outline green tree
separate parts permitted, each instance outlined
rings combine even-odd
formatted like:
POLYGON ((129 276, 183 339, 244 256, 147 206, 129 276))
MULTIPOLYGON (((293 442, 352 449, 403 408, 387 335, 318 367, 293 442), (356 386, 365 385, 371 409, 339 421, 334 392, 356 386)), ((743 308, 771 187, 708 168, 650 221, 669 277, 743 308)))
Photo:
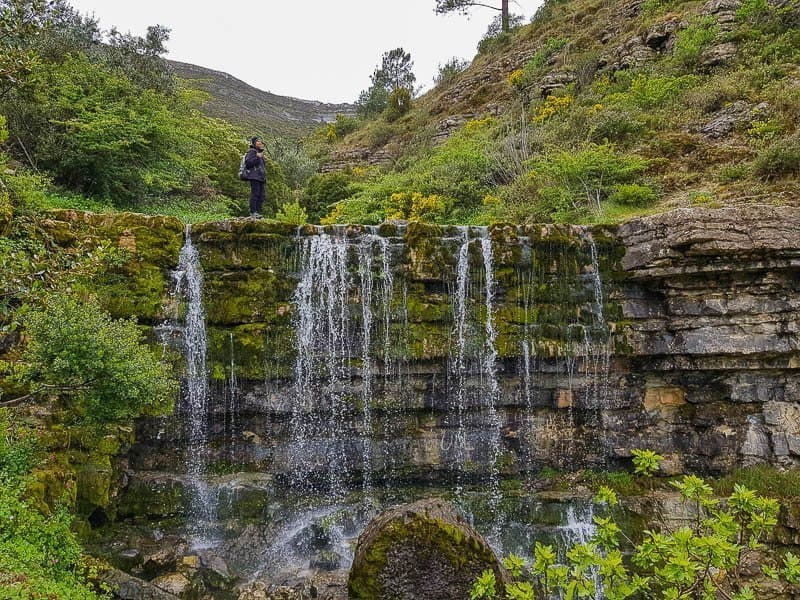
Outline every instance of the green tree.
POLYGON ((456 12, 467 16, 473 7, 482 7, 492 9, 500 12, 501 26, 503 32, 508 32, 510 29, 510 21, 509 0, 501 0, 500 6, 488 4, 471 0, 436 0, 435 10, 436 14, 446 14, 456 12))
POLYGON ((51 295, 44 300, 42 308, 30 311, 24 318, 25 330, 31 338, 21 360, 23 368, 18 378, 32 386, 32 394, 56 393, 74 401, 78 410, 88 421, 102 422, 124 420, 146 413, 155 414, 168 408, 176 391, 175 383, 166 367, 143 341, 142 333, 133 320, 113 320, 94 300, 82 301, 63 295, 51 295))
POLYGON ((389 105, 392 95, 397 95, 399 90, 406 90, 409 98, 413 96, 416 77, 413 72, 413 62, 410 53, 406 53, 403 48, 396 48, 383 54, 380 66, 376 67, 371 77, 371 87, 363 91, 356 102, 358 114, 364 117, 373 117, 383 112, 389 105))

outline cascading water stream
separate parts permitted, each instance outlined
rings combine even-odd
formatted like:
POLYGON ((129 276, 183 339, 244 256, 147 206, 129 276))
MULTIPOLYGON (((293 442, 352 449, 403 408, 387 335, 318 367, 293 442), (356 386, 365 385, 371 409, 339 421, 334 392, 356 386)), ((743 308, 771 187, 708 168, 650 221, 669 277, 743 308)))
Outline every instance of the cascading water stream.
POLYGON ((464 420, 466 409, 466 348, 467 326, 467 298, 469 282, 469 250, 470 244, 469 231, 466 227, 463 231, 463 239, 458 250, 456 273, 456 282, 454 311, 455 321, 456 353, 453 367, 456 385, 455 392, 451 408, 456 414, 456 428, 454 446, 454 459, 457 472, 456 495, 460 498, 462 491, 463 470, 467 457, 465 426, 464 420))
POLYGON ((190 529, 197 547, 210 544, 210 529, 216 517, 216 496, 205 480, 208 445, 208 413, 209 391, 207 367, 207 339, 202 294, 203 278, 198 252, 191 240, 191 227, 186 225, 185 241, 180 253, 178 267, 173 274, 176 297, 186 300, 186 311, 183 330, 183 346, 187 369, 185 379, 184 408, 188 422, 187 475, 191 492, 190 529))
POLYGON ((373 391, 373 367, 371 342, 374 317, 372 305, 373 299, 373 243, 375 239, 372 235, 367 235, 362 241, 358 248, 359 272, 361 283, 362 330, 362 424, 363 428, 362 441, 362 472, 363 488, 368 501, 372 486, 372 413, 373 391))
POLYGON ((344 495, 343 481, 349 472, 343 441, 346 414, 345 393, 349 380, 350 343, 348 333, 349 314, 348 295, 350 280, 347 268, 348 248, 345 239, 322 233, 301 240, 302 256, 301 278, 294 295, 296 308, 295 327, 297 350, 295 365, 294 399, 291 420, 293 476, 295 484, 308 487, 308 467, 323 460, 327 476, 328 492, 333 499, 344 495), (329 410, 323 424, 319 403, 329 410), (314 448, 314 443, 322 435, 323 448, 314 448), (309 457, 311 450, 316 450, 316 456, 309 457))
MULTIPOLYGON (((578 509, 571 503, 567 509, 567 523, 559 528, 560 546, 564 554, 569 549, 576 545, 589 543, 597 532, 597 526, 594 521, 594 507, 591 503, 585 509, 578 509)), ((596 600, 605 600, 605 595, 599 570, 596 566, 591 568, 590 574, 595 592, 592 597, 596 600)), ((562 556, 562 561, 566 558, 562 556)))
POLYGON ((492 528, 492 532, 495 542, 499 543, 500 531, 502 527, 499 508, 502 497, 500 486, 500 477, 499 464, 501 453, 501 423, 496 407, 500 397, 497 373, 497 357, 496 342, 497 334, 494 321, 494 286, 493 255, 491 241, 488 235, 480 239, 485 272, 485 343, 483 363, 483 371, 488 387, 483 391, 489 429, 490 493, 489 507, 491 512, 495 517, 492 528))

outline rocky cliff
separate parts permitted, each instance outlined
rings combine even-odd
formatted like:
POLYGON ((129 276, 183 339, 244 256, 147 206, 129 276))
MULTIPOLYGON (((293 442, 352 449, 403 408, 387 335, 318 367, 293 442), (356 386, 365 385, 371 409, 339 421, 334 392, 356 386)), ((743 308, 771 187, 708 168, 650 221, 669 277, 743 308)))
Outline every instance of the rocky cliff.
MULTIPOLYGON (((242 220, 203 224, 191 231, 205 276, 203 296, 208 331, 211 390, 209 468, 215 472, 251 471, 280 485, 292 485, 292 473, 302 466, 307 477, 324 481, 334 467, 343 486, 358 486, 367 473, 372 480, 434 481, 516 474, 548 466, 569 469, 625 463, 633 448, 653 448, 666 455, 665 470, 719 473, 758 461, 792 466, 800 461, 799 229, 796 209, 751 206, 747 209, 685 210, 630 221, 619 228, 493 225, 488 232, 417 224, 318 230, 242 220), (307 346, 315 361, 306 384, 311 397, 298 409, 294 381, 303 365, 298 359, 298 285, 308 273, 312 239, 332 242, 326 253, 340 253, 339 289, 328 288, 346 325, 323 330, 343 349, 336 357, 336 391, 322 372, 330 344, 307 346), (491 407, 485 403, 491 376, 496 383, 491 407), (488 350, 487 314, 491 314, 494 338, 488 350), (492 372, 486 369, 487 352, 496 351, 492 372), (489 269, 482 236, 491 238, 489 269), (491 282, 491 303, 487 305, 487 272, 491 282), (459 268, 467 271, 460 285, 459 268)), ((99 218, 64 211, 53 216, 48 225, 63 244, 83 229, 132 249, 132 266, 101 290, 101 296, 116 315, 132 314, 155 326, 169 316, 168 271, 175 267, 181 227, 133 216, 99 218)), ((180 475, 186 463, 186 424, 181 411, 173 418, 140 421, 130 460, 129 497, 122 495, 122 514, 180 512, 180 475), (174 490, 166 507, 143 506, 166 486, 174 490)), ((311 303, 308 317, 319 319, 328 305, 311 303)))

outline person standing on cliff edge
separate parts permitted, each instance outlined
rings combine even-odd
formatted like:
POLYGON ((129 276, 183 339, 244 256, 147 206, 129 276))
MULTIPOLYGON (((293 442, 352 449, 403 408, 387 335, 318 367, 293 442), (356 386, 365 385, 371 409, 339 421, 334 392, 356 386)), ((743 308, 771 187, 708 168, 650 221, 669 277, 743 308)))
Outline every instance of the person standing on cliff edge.
POLYGON ((243 179, 249 180, 251 189, 249 208, 251 217, 256 218, 260 218, 265 198, 266 188, 265 184, 266 180, 266 167, 263 141, 261 137, 256 136, 251 139, 250 147, 244 159, 244 170, 243 179))

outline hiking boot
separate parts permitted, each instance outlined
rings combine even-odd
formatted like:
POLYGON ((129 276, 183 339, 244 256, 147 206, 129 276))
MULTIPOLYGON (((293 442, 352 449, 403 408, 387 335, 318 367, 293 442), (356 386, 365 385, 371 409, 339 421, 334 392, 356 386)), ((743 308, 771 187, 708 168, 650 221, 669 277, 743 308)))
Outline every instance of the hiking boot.
POLYGON ((260 213, 256 212, 252 212, 251 214, 250 212, 250 217, 256 219, 261 219, 262 217, 260 213))

